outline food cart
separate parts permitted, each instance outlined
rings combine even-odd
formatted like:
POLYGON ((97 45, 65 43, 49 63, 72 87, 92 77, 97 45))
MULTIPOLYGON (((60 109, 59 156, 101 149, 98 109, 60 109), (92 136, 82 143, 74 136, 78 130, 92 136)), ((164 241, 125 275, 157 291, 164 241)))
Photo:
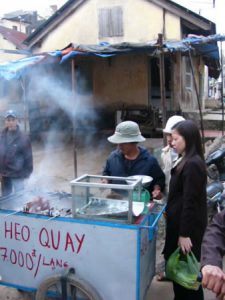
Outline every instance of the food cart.
POLYGON ((18 289, 35 293, 36 300, 46 299, 115 300, 121 299, 128 300, 145 300, 147 291, 155 272, 157 224, 162 214, 164 207, 156 208, 157 204, 140 201, 143 190, 140 178, 130 178, 100 176, 94 175, 84 175, 71 182, 72 194, 56 192, 54 193, 35 191, 4 197, 0 201, 1 226, 0 265, 1 284, 18 289))

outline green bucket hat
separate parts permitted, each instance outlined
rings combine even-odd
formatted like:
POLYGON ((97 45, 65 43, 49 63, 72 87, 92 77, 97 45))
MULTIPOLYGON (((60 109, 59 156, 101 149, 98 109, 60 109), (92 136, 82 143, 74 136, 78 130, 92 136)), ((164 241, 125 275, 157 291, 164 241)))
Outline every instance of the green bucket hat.
POLYGON ((139 127, 137 123, 132 121, 124 121, 117 125, 114 133, 112 136, 108 137, 108 141, 114 144, 129 143, 137 142, 141 142, 145 141, 145 139, 141 134, 139 127))

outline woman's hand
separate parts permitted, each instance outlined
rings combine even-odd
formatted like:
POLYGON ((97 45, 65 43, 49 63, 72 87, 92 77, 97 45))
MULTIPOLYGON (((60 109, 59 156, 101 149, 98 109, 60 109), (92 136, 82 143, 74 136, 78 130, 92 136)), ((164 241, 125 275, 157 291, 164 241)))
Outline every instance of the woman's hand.
POLYGON ((190 252, 192 247, 192 243, 190 238, 188 237, 182 237, 180 236, 178 240, 178 245, 181 249, 184 254, 186 254, 190 252))

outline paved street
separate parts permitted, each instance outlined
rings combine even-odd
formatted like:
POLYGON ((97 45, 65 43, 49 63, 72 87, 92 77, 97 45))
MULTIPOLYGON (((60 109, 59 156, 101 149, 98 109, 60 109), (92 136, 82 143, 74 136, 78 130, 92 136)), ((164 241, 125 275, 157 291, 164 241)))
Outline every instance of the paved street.
MULTIPOLYGON (((155 278, 153 280, 149 290, 147 300, 173 300, 173 296, 172 283, 168 282, 157 282, 155 278)), ((215 295, 212 293, 206 290, 204 291, 205 299, 206 300, 216 300, 215 295)))

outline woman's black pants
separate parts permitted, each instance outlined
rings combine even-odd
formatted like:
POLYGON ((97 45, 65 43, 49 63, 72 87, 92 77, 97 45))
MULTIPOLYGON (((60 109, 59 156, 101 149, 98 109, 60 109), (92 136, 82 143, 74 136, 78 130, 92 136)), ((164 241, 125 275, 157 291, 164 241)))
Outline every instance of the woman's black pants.
POLYGON ((187 289, 178 284, 177 285, 174 281, 173 283, 174 295, 175 295, 174 300, 204 300, 204 296, 202 287, 200 286, 199 290, 196 291, 194 290, 187 289))

